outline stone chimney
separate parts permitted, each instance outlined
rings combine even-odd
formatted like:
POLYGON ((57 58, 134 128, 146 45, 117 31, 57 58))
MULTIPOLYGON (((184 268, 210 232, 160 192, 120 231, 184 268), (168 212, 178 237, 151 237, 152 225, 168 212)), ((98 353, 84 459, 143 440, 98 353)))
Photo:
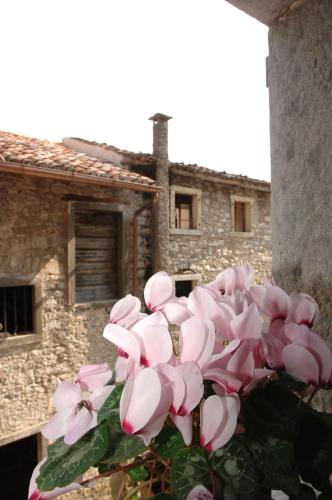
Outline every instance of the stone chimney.
POLYGON ((153 267, 154 273, 161 270, 170 272, 169 245, 169 172, 168 149, 168 121, 172 118, 161 113, 157 113, 149 119, 153 121, 153 154, 156 158, 156 183, 164 189, 159 194, 158 202, 154 210, 153 219, 153 228, 155 249, 153 267))
POLYGON ((157 159, 168 160, 168 121, 172 118, 168 116, 161 113, 157 113, 148 119, 153 120, 153 154, 157 159))

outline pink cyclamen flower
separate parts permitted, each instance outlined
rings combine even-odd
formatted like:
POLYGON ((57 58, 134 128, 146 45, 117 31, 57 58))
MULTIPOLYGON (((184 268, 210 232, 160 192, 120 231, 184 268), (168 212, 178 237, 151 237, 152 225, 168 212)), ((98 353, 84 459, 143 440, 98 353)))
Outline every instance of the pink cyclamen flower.
POLYGON ((330 345, 322 338, 318 335, 310 330, 306 325, 289 324, 284 328, 288 336, 293 342, 285 346, 282 352, 282 356, 287 373, 298 379, 308 384, 315 386, 329 386, 332 374, 332 353, 330 345))
POLYGON ((30 481, 28 496, 28 500, 45 500, 49 499, 54 498, 67 492, 79 489, 83 487, 78 483, 72 483, 66 487, 56 488, 51 491, 43 492, 38 489, 36 482, 37 477, 39 476, 40 468, 46 461, 47 457, 42 460, 42 461, 38 463, 33 472, 30 481))
POLYGON ((75 382, 79 384, 82 390, 92 391, 104 385, 111 380, 112 376, 112 369, 111 371, 106 363, 101 364, 83 365, 75 378, 75 382))
POLYGON ((53 398, 55 407, 57 412, 50 420, 42 430, 42 434, 48 439, 56 439, 64 435, 64 442, 69 445, 73 444, 77 441, 91 429, 97 425, 97 413, 100 409, 114 388, 114 386, 109 386, 99 387, 92 391, 83 391, 78 383, 71 383, 65 380, 57 387, 53 398))
POLYGON ((190 491, 187 497, 187 500, 213 500, 214 497, 213 497, 212 493, 208 490, 202 485, 197 485, 190 491))
POLYGON ((319 312, 318 304, 316 302, 312 297, 306 294, 302 293, 291 293, 289 298, 290 302, 289 313, 286 319, 286 323, 296 323, 300 325, 303 324, 312 327, 314 322, 318 320, 319 312))
POLYGON ((176 299, 175 292, 175 288, 174 283, 171 277, 165 272, 161 271, 153 275, 147 282, 145 286, 144 292, 144 296, 147 308, 152 312, 162 310, 167 303, 176 299))
POLYGON ((109 323, 104 329, 103 336, 118 347, 118 354, 125 358, 132 358, 136 364, 140 364, 151 367, 159 363, 165 363, 170 360, 173 350, 173 346, 170 334, 169 334, 167 321, 160 312, 156 312, 135 324, 130 331, 120 326, 109 323))
POLYGON ((125 297, 116 302, 112 308, 110 315, 110 323, 117 324, 126 328, 130 328, 136 322, 141 319, 146 315, 141 313, 140 314, 141 304, 140 299, 128 293, 125 297))
POLYGON ((123 389, 120 402, 120 418, 122 430, 128 434, 141 436, 147 446, 150 443, 151 439, 157 435, 161 430, 167 417, 169 408, 172 402, 172 391, 171 384, 160 374, 152 368, 141 369, 136 375, 130 375, 123 389))
POLYGON ((169 410, 169 416, 181 433, 186 445, 190 445, 192 438, 192 425, 193 425, 191 412, 200 402, 204 392, 203 379, 202 375, 198 366, 194 361, 187 361, 174 366, 167 364, 161 364, 157 366, 157 370, 171 383, 172 391, 172 401, 169 410))
POLYGON ((218 395, 213 395, 202 401, 200 411, 200 439, 201 445, 209 451, 213 451, 225 445, 230 440, 234 433, 237 425, 237 420, 240 409, 240 401, 237 395, 233 394, 221 397, 218 395))
POLYGON ((218 275, 214 281, 208 285, 209 288, 222 294, 232 295, 236 291, 243 291, 254 283, 255 276, 255 272, 253 268, 247 265, 237 266, 233 268, 228 268, 220 273, 218 275))
POLYGON ((261 312, 273 321, 280 319, 285 320, 288 314, 289 308, 289 297, 286 292, 279 287, 275 285, 255 285, 250 287, 249 291, 249 295, 251 299, 257 306, 261 312))

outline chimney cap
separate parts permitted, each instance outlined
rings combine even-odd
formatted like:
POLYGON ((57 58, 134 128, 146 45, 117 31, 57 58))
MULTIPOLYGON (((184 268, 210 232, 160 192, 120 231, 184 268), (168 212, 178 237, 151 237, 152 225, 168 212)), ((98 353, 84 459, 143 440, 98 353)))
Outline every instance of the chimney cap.
POLYGON ((149 120, 151 120, 155 122, 166 122, 171 119, 173 118, 171 117, 161 113, 156 113, 156 114, 150 117, 149 120))

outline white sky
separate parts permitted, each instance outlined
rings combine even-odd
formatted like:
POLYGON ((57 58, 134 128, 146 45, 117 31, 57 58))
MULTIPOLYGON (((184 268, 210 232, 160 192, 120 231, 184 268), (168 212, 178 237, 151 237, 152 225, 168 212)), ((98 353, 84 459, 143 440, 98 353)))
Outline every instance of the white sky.
POLYGON ((221 0, 0 0, 0 129, 57 141, 68 135, 110 143, 118 147, 136 151, 152 152, 152 123, 146 119, 157 111, 174 117, 169 123, 169 154, 171 160, 196 163, 212 168, 270 180, 268 91, 265 85, 265 59, 268 54, 267 28, 221 0))

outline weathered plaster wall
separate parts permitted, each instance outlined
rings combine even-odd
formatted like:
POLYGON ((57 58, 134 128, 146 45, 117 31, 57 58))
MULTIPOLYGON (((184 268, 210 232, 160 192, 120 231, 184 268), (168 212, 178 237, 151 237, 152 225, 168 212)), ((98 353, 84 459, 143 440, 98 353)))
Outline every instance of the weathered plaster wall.
MULTIPOLYGON (((110 343, 102 338, 102 332, 112 304, 96 304, 68 307, 66 299, 67 278, 66 271, 67 247, 67 202, 64 195, 89 196, 102 200, 106 198, 114 203, 127 204, 129 224, 127 242, 129 250, 128 287, 126 292, 131 291, 132 260, 132 218, 134 211, 145 204, 142 194, 120 190, 112 190, 100 187, 71 185, 67 183, 0 173, 1 210, 0 215, 1 236, 0 241, 0 281, 20 278, 27 281, 34 279, 40 283, 42 298, 42 342, 36 344, 0 350, 0 441, 8 435, 15 435, 28 428, 45 422, 53 412, 51 397, 55 388, 59 382, 74 375, 82 363, 107 361, 112 365, 115 358, 115 353, 110 343)), ((139 218, 139 280, 142 289, 146 264, 150 255, 150 214, 146 211, 139 218)))
POLYGON ((328 0, 312 0, 304 2, 284 19, 271 27, 269 35, 270 52, 268 70, 268 77, 270 93, 271 125, 272 195, 273 273, 279 283, 289 291, 299 289, 311 294, 319 303, 321 314, 318 331, 332 340, 332 316, 331 312, 332 282, 331 236, 332 232, 332 80, 332 2, 328 0))
POLYGON ((184 269, 189 269, 201 275, 203 283, 214 279, 217 273, 229 266, 238 265, 242 263, 249 263, 256 269, 257 280, 261 280, 264 276, 271 277, 271 238, 270 215, 270 194, 254 190, 231 186, 216 182, 200 180, 194 177, 183 177, 173 174, 171 181, 172 184, 198 188, 202 190, 202 198, 201 235, 170 235, 170 247, 171 273, 177 273, 184 269), (254 198, 253 212, 253 236, 232 235, 231 212, 231 194, 254 198))

